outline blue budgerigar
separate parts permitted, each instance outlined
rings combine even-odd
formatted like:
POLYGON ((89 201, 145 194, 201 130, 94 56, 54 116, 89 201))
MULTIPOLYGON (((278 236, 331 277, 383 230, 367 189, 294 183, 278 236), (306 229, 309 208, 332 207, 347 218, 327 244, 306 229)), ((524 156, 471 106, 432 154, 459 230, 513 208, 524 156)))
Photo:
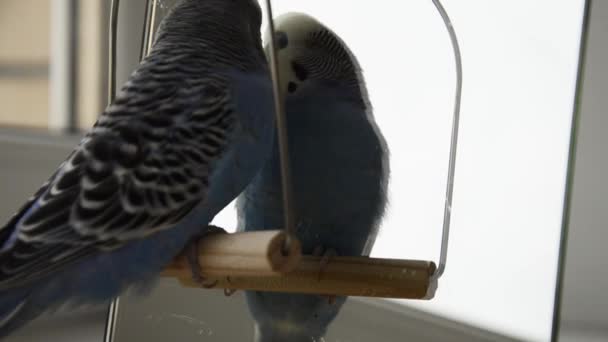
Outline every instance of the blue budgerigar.
POLYGON ((271 152, 274 135, 272 87, 261 39, 261 10, 256 0, 180 0, 161 23, 152 49, 82 141, 41 188, 0 231, 0 336, 5 335, 43 312, 61 305, 103 303, 128 288, 142 286, 155 279, 164 266, 199 234, 204 234, 206 226, 220 210, 237 197, 259 170, 271 152))
MULTIPOLYGON (((385 210, 389 170, 387 145, 374 120, 358 62, 343 41, 329 29, 311 17, 303 14, 289 13, 275 20, 282 94, 286 102, 286 117, 298 237, 302 243, 303 253, 330 256, 334 253, 347 256, 368 254, 375 239, 380 221, 385 210)), ((246 292, 246 299, 255 324, 256 342, 295 341, 319 341, 347 298, 336 298, 332 304, 325 296, 253 292, 246 292)), ((238 199, 239 230, 252 231, 278 228, 283 226, 283 210, 278 148, 276 144, 270 160, 238 199)))

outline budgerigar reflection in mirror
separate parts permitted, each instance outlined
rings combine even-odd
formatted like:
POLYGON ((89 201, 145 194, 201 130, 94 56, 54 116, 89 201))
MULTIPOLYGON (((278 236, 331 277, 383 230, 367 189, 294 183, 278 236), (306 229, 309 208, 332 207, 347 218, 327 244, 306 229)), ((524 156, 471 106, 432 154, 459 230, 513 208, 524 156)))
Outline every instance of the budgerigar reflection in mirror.
MULTIPOLYGON (((346 44, 327 27, 308 15, 297 13, 289 13, 275 19, 276 37, 280 75, 280 91, 286 102, 286 117, 298 238, 302 244, 303 254, 324 254, 320 267, 321 277, 324 264, 330 261, 333 254, 348 256, 368 254, 375 239, 378 227, 385 209, 389 167, 387 146, 373 116, 360 66, 346 44)), ((255 342, 288 341, 292 342, 321 340, 330 324, 339 312, 347 297, 330 298, 325 296, 246 291, 247 305, 255 322, 255 342)), ((282 227, 284 213, 281 184, 279 152, 276 142, 272 157, 237 201, 239 230, 252 231, 282 227)))

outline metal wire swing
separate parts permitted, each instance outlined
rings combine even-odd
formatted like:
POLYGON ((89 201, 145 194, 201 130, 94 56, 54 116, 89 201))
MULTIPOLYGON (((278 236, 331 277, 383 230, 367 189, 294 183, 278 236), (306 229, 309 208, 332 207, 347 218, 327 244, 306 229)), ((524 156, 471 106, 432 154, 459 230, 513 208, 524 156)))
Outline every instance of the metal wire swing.
MULTIPOLYGON (((456 86, 443 223, 441 245, 438 266, 432 261, 371 258, 366 256, 350 257, 336 256, 325 266, 320 277, 321 257, 302 255, 299 242, 294 233, 295 229, 291 182, 290 177, 287 138, 283 104, 279 97, 277 56, 275 47, 274 34, 270 35, 270 65, 272 73, 276 118, 280 150, 281 170, 285 216, 285 226, 283 230, 212 235, 199 243, 199 260, 203 275, 208 279, 217 281, 215 288, 235 290, 251 290, 313 294, 414 299, 433 299, 438 285, 438 281, 446 269, 458 134, 462 80, 462 67, 460 51, 456 35, 448 15, 439 0, 432 0, 446 27, 454 51, 456 70, 456 86)), ((113 100, 115 91, 116 69, 116 37, 119 0, 113 0, 111 6, 109 68, 109 101, 113 100)), ((146 56, 152 45, 157 19, 158 0, 148 0, 147 5, 140 58, 146 56)), ((199 287, 191 278, 191 272, 185 257, 179 256, 163 271, 162 276, 177 278, 184 286, 199 287)), ((268 18, 273 18, 271 0, 264 0, 268 18)), ((269 20, 270 31, 274 32, 273 20, 269 20)), ((116 309, 118 305, 117 300, 112 305, 116 309)))

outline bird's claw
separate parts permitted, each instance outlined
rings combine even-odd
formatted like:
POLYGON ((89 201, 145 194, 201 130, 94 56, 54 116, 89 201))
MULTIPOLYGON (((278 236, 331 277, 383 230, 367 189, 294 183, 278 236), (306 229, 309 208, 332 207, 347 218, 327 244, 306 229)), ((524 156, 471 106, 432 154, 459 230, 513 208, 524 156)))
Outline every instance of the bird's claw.
MULTIPOLYGON (((339 254, 335 250, 330 248, 326 249, 322 246, 317 246, 313 252, 313 256, 321 256, 320 265, 318 276, 318 280, 320 280, 323 272, 333 257, 337 256, 339 254)), ((333 305, 336 301, 337 295, 321 295, 321 297, 326 298, 329 305, 333 305)))
POLYGON ((213 225, 209 225, 206 232, 197 237, 193 238, 186 246, 186 255, 188 263, 190 267, 193 281, 200 285, 202 287, 208 289, 213 288, 217 285, 218 281, 216 280, 210 281, 205 278, 202 274, 202 270, 198 259, 199 253, 199 241, 210 235, 225 233, 227 233, 224 229, 213 225))
POLYGON ((318 280, 320 280, 323 272, 326 268, 332 258, 338 255, 336 251, 335 250, 330 248, 326 249, 322 246, 318 246, 314 249, 313 254, 313 256, 320 256, 321 258, 319 267, 318 280))
POLYGON ((224 229, 220 227, 213 225, 208 225, 206 230, 199 239, 199 240, 204 238, 210 235, 219 234, 227 234, 228 232, 224 229))
POLYGON ((199 252, 198 243, 198 239, 194 239, 190 242, 189 242, 186 248, 186 255, 188 263, 190 267, 193 281, 198 284, 202 287, 207 289, 215 287, 217 281, 208 282, 202 274, 202 272, 198 257, 199 252))
MULTIPOLYGON (((237 292, 237 290, 235 289, 228 288, 224 288, 224 290, 223 291, 225 296, 228 297, 232 296, 233 294, 237 292)), ((227 277, 226 280, 229 285, 231 282, 231 281, 230 277, 227 277)))
MULTIPOLYGON (((326 249, 322 246, 317 246, 312 253, 313 256, 320 256, 321 260, 319 263, 319 271, 318 280, 321 280, 321 276, 323 272, 333 257, 337 256, 338 252, 334 249, 330 248, 326 249)), ((320 296, 327 299, 327 304, 332 305, 336 302, 337 295, 322 295, 320 296)))

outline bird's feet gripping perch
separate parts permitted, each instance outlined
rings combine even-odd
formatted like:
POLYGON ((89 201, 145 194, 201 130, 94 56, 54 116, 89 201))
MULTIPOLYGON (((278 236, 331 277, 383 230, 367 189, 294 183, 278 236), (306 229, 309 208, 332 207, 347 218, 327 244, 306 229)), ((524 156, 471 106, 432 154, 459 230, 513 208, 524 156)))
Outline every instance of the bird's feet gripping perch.
POLYGON ((213 281, 210 281, 203 276, 201 266, 199 262, 199 241, 211 235, 220 234, 226 234, 227 232, 222 228, 212 225, 208 225, 207 230, 203 233, 191 239, 187 245, 185 249, 185 253, 188 263, 190 267, 193 281, 200 285, 204 288, 212 288, 216 286, 218 282, 217 280, 213 281))
MULTIPOLYGON (((317 246, 313 252, 313 256, 321 256, 318 278, 320 280, 323 272, 326 268, 332 258, 338 255, 336 250, 330 248, 326 249, 322 246, 317 246)), ((328 304, 333 305, 336 300, 336 295, 320 295, 327 299, 328 304)))

